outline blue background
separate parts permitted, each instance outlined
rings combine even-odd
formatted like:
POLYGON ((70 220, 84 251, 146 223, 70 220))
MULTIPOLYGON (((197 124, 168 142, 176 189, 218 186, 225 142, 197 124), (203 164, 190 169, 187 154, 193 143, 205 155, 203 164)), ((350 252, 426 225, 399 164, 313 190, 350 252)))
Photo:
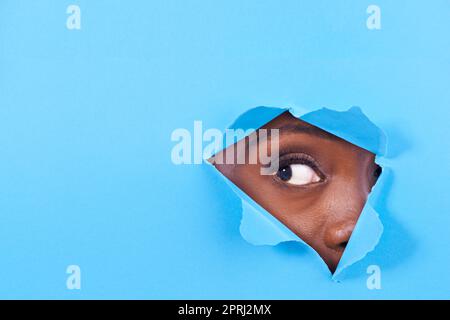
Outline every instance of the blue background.
POLYGON ((446 1, 198 1, 61 1, 1 0, 0 13, 0 298, 425 298, 450 298, 450 198, 447 194, 450 177, 449 121, 450 89, 450 3, 446 1), (244 242, 239 233, 240 201, 218 175, 214 175, 204 166, 174 166, 171 161, 171 132, 178 127, 192 130, 194 120, 202 120, 205 128, 226 128, 241 112, 259 105, 311 108, 326 107, 344 110, 353 105, 360 105, 371 120, 387 132, 390 148, 387 156, 394 180, 386 189, 388 216, 382 218, 385 230, 378 248, 352 267, 353 274, 340 283, 333 282, 321 263, 297 244, 256 247, 244 242), (82 290, 66 289, 66 267, 72 263, 82 267, 82 290), (375 263, 382 269, 382 290, 366 289, 366 268, 375 263), (81 30, 66 29, 66 7, 72 3, 81 7, 81 30), (367 7, 372 3, 381 7, 382 30, 367 30, 367 7))

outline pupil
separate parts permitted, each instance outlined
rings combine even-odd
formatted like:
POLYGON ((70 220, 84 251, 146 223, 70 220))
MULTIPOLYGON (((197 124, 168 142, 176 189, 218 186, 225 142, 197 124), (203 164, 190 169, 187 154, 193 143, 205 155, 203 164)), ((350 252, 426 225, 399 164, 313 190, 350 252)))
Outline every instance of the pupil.
POLYGON ((292 171, 290 166, 287 166, 280 169, 279 168, 278 174, 279 178, 284 181, 291 179, 292 175, 292 171))

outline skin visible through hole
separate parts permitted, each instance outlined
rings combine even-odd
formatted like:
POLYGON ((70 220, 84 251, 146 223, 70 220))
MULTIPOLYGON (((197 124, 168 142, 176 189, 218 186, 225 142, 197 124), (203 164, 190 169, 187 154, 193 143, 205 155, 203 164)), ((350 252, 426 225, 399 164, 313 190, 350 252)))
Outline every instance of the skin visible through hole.
MULTIPOLYGON (((262 165, 260 161, 250 165, 248 160, 243 164, 220 164, 214 163, 214 157, 211 159, 216 168, 270 213, 276 217, 317 252, 326 263, 331 272, 334 272, 342 255, 371 190, 382 170, 375 162, 374 154, 292 116, 288 111, 261 127, 267 129, 279 129, 279 164, 277 172, 269 175, 262 175, 260 170, 262 165)), ((257 144, 249 145, 247 137, 236 144, 244 144, 247 152, 251 148, 258 148, 257 144)), ((227 152, 233 145, 216 155, 225 158, 227 152)))

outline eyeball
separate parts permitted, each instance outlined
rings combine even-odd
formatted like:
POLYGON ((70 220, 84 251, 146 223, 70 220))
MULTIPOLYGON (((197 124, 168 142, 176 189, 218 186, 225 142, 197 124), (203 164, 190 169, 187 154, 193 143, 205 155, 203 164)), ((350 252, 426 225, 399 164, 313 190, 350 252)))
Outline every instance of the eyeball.
POLYGON ((295 185, 306 185, 312 183, 319 182, 321 179, 317 174, 314 169, 309 166, 305 164, 292 164, 287 166, 286 166, 279 169, 276 174, 281 180, 287 183, 295 185))

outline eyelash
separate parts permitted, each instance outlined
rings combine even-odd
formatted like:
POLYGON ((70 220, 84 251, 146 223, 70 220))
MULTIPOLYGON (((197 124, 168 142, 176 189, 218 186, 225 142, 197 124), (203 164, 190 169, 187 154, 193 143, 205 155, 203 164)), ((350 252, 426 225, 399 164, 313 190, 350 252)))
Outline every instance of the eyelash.
POLYGON ((297 164, 303 164, 308 166, 311 167, 320 178, 323 182, 326 178, 326 176, 320 168, 318 163, 314 158, 307 154, 303 153, 287 153, 280 155, 279 158, 278 169, 286 167, 290 165, 297 164))
MULTIPOLYGON (((303 153, 284 153, 279 156, 278 163, 278 170, 287 166, 295 164, 303 164, 311 167, 320 178, 320 182, 326 181, 327 177, 320 168, 318 162, 311 156, 307 154, 303 153)), ((376 183, 382 173, 382 167, 376 164, 376 168, 372 174, 374 178, 376 183)), ((278 172, 274 172, 274 178, 278 183, 282 181, 280 181, 276 174, 278 172)), ((287 185, 284 181, 282 185, 287 185)))

